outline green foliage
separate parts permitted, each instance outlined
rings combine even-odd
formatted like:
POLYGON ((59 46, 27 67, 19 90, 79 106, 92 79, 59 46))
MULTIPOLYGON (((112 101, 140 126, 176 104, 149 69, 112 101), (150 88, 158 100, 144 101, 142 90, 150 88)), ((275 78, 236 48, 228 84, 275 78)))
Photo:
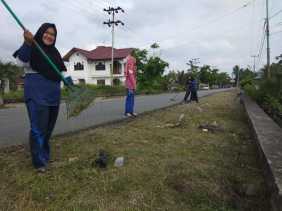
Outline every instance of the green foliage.
POLYGON ((247 95, 254 99, 258 99, 259 96, 257 95, 259 94, 257 89, 256 88, 253 84, 246 84, 244 87, 244 89, 247 95))
POLYGON ((150 46, 152 49, 156 49, 160 47, 158 43, 154 43, 150 46))
POLYGON ((210 84, 211 86, 211 69, 209 65, 204 65, 200 70, 199 74, 199 78, 200 82, 206 84, 210 84))
MULTIPOLYGON (((149 90, 148 92, 152 92, 154 90, 169 90, 172 88, 175 90, 183 90, 187 83, 188 77, 192 76, 198 79, 202 83, 209 84, 210 86, 215 85, 222 87, 230 84, 230 78, 228 74, 224 72, 219 73, 219 69, 212 69, 209 65, 205 65, 199 69, 200 67, 194 66, 186 72, 185 70, 179 71, 174 71, 165 76, 163 75, 165 70, 169 65, 168 63, 157 56, 153 52, 153 56, 148 56, 148 51, 146 50, 134 49, 133 55, 137 61, 137 69, 138 89, 142 91, 149 90)), ((150 46, 153 51, 160 48, 159 43, 154 43, 150 46)))
MULTIPOLYGON (((135 49, 133 56, 136 58, 137 62, 137 70, 138 89, 143 90, 159 90, 166 86, 164 86, 163 82, 164 82, 163 78, 163 74, 165 70, 169 65, 169 64, 161 59, 161 58, 153 56, 148 56, 148 52, 147 50, 143 50, 135 49)), ((156 42, 151 46, 155 47, 156 42)))
POLYGON ((200 83, 207 84, 209 84, 210 87, 215 86, 223 87, 223 86, 231 84, 230 83, 230 77, 226 72, 222 72, 220 73, 218 69, 212 69, 211 66, 207 65, 203 65, 205 66, 201 67, 198 73, 196 73, 196 77, 199 79, 200 83))
POLYGON ((9 93, 5 93, 3 96, 4 102, 7 103, 15 103, 24 102, 24 95, 23 90, 18 90, 16 91, 10 91, 9 93))
POLYGON ((260 99, 261 103, 261 107, 278 123, 282 126, 282 108, 281 99, 278 99, 268 94, 261 97, 263 98, 260 99))
POLYGON ((261 74, 259 74, 263 77, 259 80, 255 81, 251 79, 247 78, 241 82, 242 87, 245 89, 246 93, 256 100, 267 113, 282 126, 282 65, 281 56, 277 57, 278 62, 271 64, 270 68, 271 78, 267 78, 267 68, 265 67, 261 69, 261 74))
POLYGON ((256 78, 257 74, 252 71, 248 68, 240 68, 237 64, 233 69, 233 73, 232 73, 235 77, 235 83, 236 85, 239 79, 240 83, 240 84, 242 87, 247 84, 251 84, 249 83, 256 78))

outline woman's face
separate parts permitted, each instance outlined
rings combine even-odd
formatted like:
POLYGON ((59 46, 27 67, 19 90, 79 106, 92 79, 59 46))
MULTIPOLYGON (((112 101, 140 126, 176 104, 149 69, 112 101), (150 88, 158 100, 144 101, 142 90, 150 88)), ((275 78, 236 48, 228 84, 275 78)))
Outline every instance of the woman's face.
POLYGON ((43 38, 43 43, 48 46, 52 45, 54 43, 56 34, 54 28, 50 27, 44 32, 43 36, 42 40, 43 38))

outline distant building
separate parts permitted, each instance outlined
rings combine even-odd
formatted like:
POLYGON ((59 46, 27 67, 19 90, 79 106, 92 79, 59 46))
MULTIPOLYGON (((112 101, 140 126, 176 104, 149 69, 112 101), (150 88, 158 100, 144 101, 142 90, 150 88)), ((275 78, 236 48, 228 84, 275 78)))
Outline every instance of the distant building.
MULTIPOLYGON (((83 83, 87 84, 102 85, 111 85, 110 77, 111 63, 112 47, 98 46, 96 49, 89 51, 77 48, 71 49, 63 58, 66 63, 67 68, 67 72, 72 78, 75 84, 83 83)), ((126 57, 132 53, 134 49, 132 48, 126 48, 122 49, 114 49, 114 57, 113 80, 113 84, 116 85, 124 83, 125 79, 124 72, 126 60, 125 61, 126 57)))
POLYGON ((3 89, 4 93, 6 93, 10 92, 10 83, 9 79, 3 79, 1 80, 0 81, 0 88, 3 89))

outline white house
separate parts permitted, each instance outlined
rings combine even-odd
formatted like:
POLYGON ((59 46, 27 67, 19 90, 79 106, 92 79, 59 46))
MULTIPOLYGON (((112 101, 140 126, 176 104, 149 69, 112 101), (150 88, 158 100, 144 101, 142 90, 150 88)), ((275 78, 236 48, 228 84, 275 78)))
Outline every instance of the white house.
MULTIPOLYGON (((98 46, 96 49, 89 51, 77 48, 71 49, 63 58, 66 63, 67 70, 67 74, 71 76, 75 84, 82 83, 100 85, 111 85, 111 77, 110 73, 111 65, 111 61, 112 47, 98 46)), ((126 58, 129 55, 133 52, 133 48, 126 48, 122 49, 114 49, 114 57, 113 80, 113 85, 124 83, 125 79, 124 73, 126 58)))

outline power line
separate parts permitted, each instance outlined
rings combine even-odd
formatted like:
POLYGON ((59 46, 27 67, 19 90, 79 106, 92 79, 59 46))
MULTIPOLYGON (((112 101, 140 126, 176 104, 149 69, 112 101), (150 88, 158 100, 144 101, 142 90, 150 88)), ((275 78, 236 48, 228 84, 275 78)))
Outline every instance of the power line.
POLYGON ((273 18, 282 12, 282 9, 280 10, 268 18, 271 19, 273 18))
POLYGON ((274 35, 281 33, 282 33, 282 29, 281 31, 277 31, 270 34, 271 36, 274 35))
POLYGON ((66 3, 62 4, 64 3, 60 1, 58 2, 60 3, 72 10, 78 12, 83 15, 85 16, 86 14, 93 15, 99 15, 101 12, 100 16, 102 14, 101 10, 96 9, 98 8, 92 8, 98 12, 100 13, 98 13, 95 13, 89 6, 84 3, 81 4, 75 1, 70 1, 66 3))
POLYGON ((264 34, 264 36, 262 40, 260 49, 259 52, 258 56, 259 54, 258 65, 256 66, 259 66, 261 62, 262 57, 264 53, 264 50, 263 52, 265 42, 266 34, 264 34))
POLYGON ((208 25, 224 20, 225 17, 231 16, 235 14, 241 10, 249 6, 252 2, 250 0, 249 2, 238 8, 234 10, 223 15, 217 17, 212 20, 208 21, 204 24, 196 27, 193 29, 191 30, 193 31, 208 25))
POLYGON ((251 16, 250 21, 250 32, 251 30, 250 35, 251 40, 250 45, 250 51, 249 49, 250 55, 253 51, 255 43, 255 38, 254 40, 255 34, 255 0, 253 0, 251 16))
POLYGON ((258 51, 259 52, 258 54, 258 58, 257 63, 259 63, 255 66, 258 66, 260 64, 262 56, 264 44, 266 36, 266 29, 265 31, 266 22, 264 22, 263 31, 262 30, 262 35, 258 51))

